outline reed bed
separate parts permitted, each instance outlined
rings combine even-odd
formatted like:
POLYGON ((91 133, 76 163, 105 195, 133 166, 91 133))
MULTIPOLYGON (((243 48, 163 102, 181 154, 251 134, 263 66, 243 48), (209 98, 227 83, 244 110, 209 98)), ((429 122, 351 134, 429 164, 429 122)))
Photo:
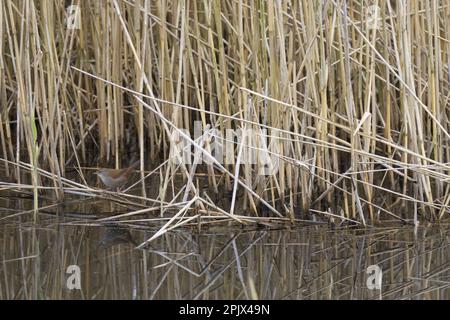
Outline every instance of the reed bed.
POLYGON ((450 44, 450 4, 439 0, 359 1, 260 1, 256 0, 196 1, 105 0, 101 1, 19 1, 5 0, 0 3, 0 156, 5 175, 0 181, 0 189, 31 193, 36 219, 44 196, 62 201, 68 196, 105 198, 128 203, 128 211, 114 219, 132 219, 158 208, 160 217, 171 217, 149 241, 169 230, 198 221, 215 218, 238 223, 309 220, 352 223, 370 225, 387 219, 416 224, 421 220, 437 221, 448 218, 450 210, 449 90, 450 44), (140 159, 139 178, 135 179, 132 191, 104 192, 92 178, 92 170, 98 167, 125 167, 132 158, 140 159), (213 149, 219 145, 228 145, 226 161, 220 161, 213 149), (70 27, 74 12, 67 9, 72 5, 79 9, 79 28, 70 27), (266 175, 268 164, 261 159, 261 149, 277 166, 266 175), (255 162, 241 161, 250 154, 256 154, 255 162), (195 136, 195 128, 200 128, 201 135, 195 136), (156 188, 156 193, 149 192, 149 186, 156 188))

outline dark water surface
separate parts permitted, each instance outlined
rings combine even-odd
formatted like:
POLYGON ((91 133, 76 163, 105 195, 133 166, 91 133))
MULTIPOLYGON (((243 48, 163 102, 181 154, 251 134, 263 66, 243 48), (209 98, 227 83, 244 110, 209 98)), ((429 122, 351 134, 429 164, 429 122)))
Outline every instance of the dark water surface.
MULTIPOLYGON (((108 219, 113 215, 130 212, 130 204, 137 205, 136 201, 127 203, 72 193, 64 203, 58 204, 53 200, 40 195, 38 214, 33 212, 32 192, 19 190, 5 183, 0 186, 0 299, 287 299, 450 299, 450 223, 430 224, 421 223, 417 228, 396 223, 384 223, 380 226, 368 228, 321 225, 302 225, 275 229, 248 227, 216 223, 214 219, 199 228, 194 220, 191 227, 180 227, 161 235, 142 249, 135 248, 153 236, 168 220, 161 220, 157 210, 145 216, 130 216, 115 222, 108 219), (372 272, 367 273, 369 267, 376 265, 382 270, 381 290, 369 288, 372 272)), ((150 190, 153 200, 159 190, 150 190)))
POLYGON ((168 232, 151 242, 145 250, 135 249, 136 245, 153 236, 160 226, 119 227, 110 223, 94 223, 82 218, 63 214, 39 214, 39 222, 35 224, 23 215, 10 216, 14 213, 4 207, 0 220, 0 299, 244 299, 249 298, 272 299, 450 299, 450 285, 450 229, 448 224, 414 228, 400 225, 381 228, 358 229, 346 227, 342 229, 325 226, 306 226, 293 229, 271 230, 250 230, 220 226, 203 230, 180 229, 168 232), (378 264, 382 271, 382 283, 381 290, 367 288, 367 267, 378 264), (71 264, 79 267, 80 289, 68 289, 68 284, 77 284, 72 272, 66 273, 71 264))

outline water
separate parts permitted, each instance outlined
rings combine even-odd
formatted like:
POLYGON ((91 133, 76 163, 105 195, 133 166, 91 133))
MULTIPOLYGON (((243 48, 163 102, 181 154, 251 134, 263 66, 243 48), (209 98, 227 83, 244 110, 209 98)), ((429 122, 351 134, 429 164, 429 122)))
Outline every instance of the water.
POLYGON ((267 229, 257 230, 224 227, 208 228, 199 232, 194 229, 184 228, 169 232, 151 242, 145 249, 136 249, 136 245, 150 238, 160 228, 151 226, 129 227, 97 223, 60 214, 44 214, 36 225, 20 216, 0 220, 0 299, 245 299, 249 298, 270 299, 450 299, 449 250, 450 231, 448 225, 413 228, 405 226, 394 226, 364 230, 355 228, 331 229, 327 226, 307 226, 291 229, 271 230, 267 229), (367 286, 367 267, 378 264, 382 271, 382 290, 369 290, 367 286), (67 269, 71 265, 79 266, 81 289, 68 290, 68 283, 76 284, 67 269))
POLYGON ((8 186, 0 190, 0 299, 269 299, 450 299, 450 225, 447 221, 439 224, 422 224, 417 228, 392 222, 369 228, 306 224, 289 227, 282 224, 274 224, 278 228, 248 226, 243 228, 235 224, 217 223, 212 219, 198 228, 197 220, 163 234, 139 250, 135 247, 151 238, 168 221, 160 219, 159 210, 114 221, 103 218, 140 209, 138 201, 113 201, 76 194, 69 195, 63 204, 42 195, 39 201, 40 210, 34 219, 32 193, 26 190, 14 191, 8 186), (375 265, 382 271, 381 290, 368 288, 375 281, 368 281, 368 268, 375 265))

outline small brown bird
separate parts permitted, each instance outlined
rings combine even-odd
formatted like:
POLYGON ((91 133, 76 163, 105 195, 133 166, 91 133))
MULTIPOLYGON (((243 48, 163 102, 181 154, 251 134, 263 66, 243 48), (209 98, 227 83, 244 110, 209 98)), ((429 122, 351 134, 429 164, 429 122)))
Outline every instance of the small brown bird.
POLYGON ((127 183, 129 177, 132 171, 139 165, 140 161, 138 160, 133 163, 127 168, 121 169, 112 169, 104 168, 106 169, 101 169, 97 172, 95 174, 99 176, 104 185, 111 189, 118 188, 122 186, 127 183))

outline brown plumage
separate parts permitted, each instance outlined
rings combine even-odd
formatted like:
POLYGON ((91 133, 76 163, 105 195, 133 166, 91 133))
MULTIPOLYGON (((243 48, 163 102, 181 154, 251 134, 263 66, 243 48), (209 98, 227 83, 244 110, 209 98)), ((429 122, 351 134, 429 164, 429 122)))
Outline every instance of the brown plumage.
POLYGON ((140 161, 138 160, 133 163, 127 168, 119 169, 112 169, 104 168, 106 169, 101 169, 97 172, 95 174, 99 176, 104 185, 111 189, 118 188, 122 186, 127 183, 129 177, 132 171, 139 165, 140 161))

